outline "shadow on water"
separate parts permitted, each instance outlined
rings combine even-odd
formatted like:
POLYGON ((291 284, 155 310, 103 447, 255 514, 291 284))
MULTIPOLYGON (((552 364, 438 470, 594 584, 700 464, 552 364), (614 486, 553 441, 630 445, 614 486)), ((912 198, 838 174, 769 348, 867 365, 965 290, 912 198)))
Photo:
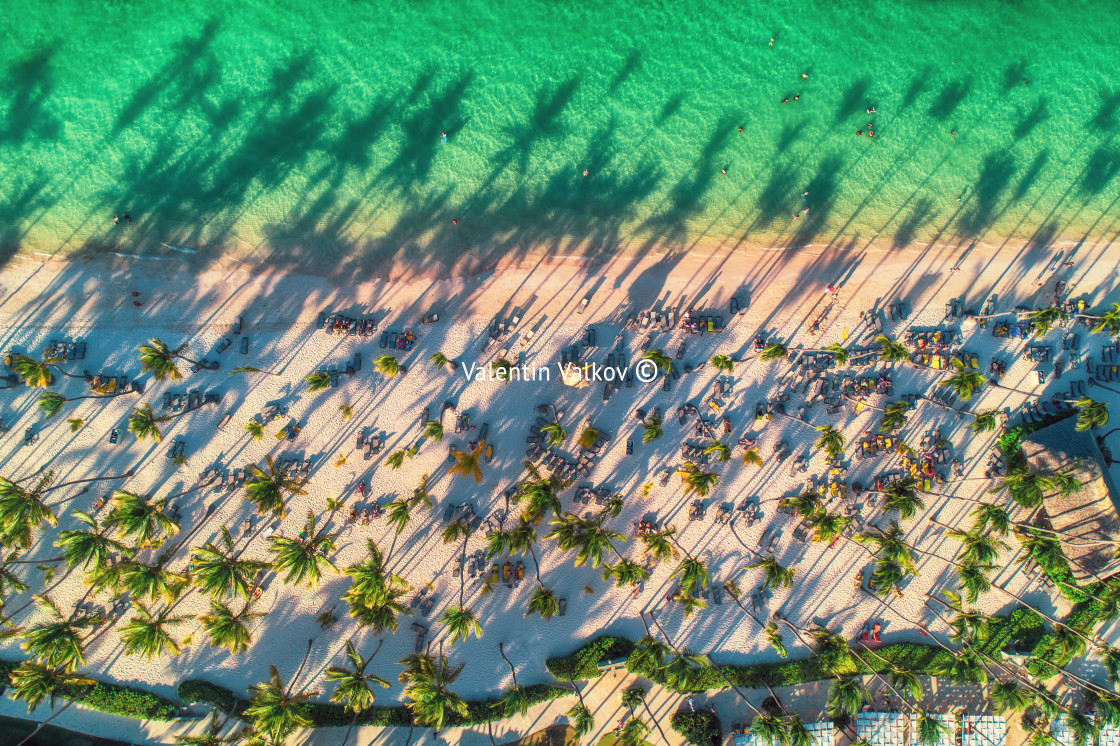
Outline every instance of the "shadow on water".
POLYGON ((1120 91, 1106 91, 1101 91, 1102 104, 1095 117, 1091 120, 1091 124, 1101 131, 1110 131, 1114 129, 1116 125, 1116 115, 1118 110, 1120 110, 1120 91))
POLYGON ((177 90, 181 102, 189 92, 201 90, 213 82, 215 61, 208 50, 219 29, 218 21, 212 18, 206 22, 197 36, 183 38, 174 46, 171 59, 151 78, 137 88, 118 116, 113 128, 113 135, 118 134, 133 123, 145 112, 155 105, 165 91, 177 90))
POLYGON ((54 73, 52 64, 53 46, 39 50, 10 66, 4 75, 0 89, 6 92, 7 105, 0 128, 0 144, 21 145, 30 140, 56 140, 61 133, 61 123, 47 105, 54 87, 54 73))
POLYGON ((663 124, 678 112, 685 100, 685 92, 678 92, 670 97, 663 106, 659 115, 658 123, 663 124))
POLYGON ((1001 86, 1003 94, 1006 94, 1017 86, 1022 85, 1026 79, 1027 65, 1026 60, 1020 60, 1013 63, 1006 68, 1003 75, 1001 86))
POLYGON ((1015 166, 1010 156, 1003 152, 989 154, 984 158, 979 176, 973 190, 974 197, 971 208, 961 216, 958 225, 965 235, 979 236, 990 225, 1003 192, 1007 189, 1015 172, 1015 166))
POLYGON ((1036 155, 1031 165, 1024 174, 1017 185, 1011 197, 1011 202, 1017 202, 1021 200, 1026 196, 1037 181, 1049 160, 1049 150, 1043 150, 1036 155))
POLYGON ((811 211, 803 213, 792 240, 794 245, 804 245, 809 243, 827 228, 828 219, 836 202, 838 187, 838 175, 843 167, 843 161, 838 155, 828 155, 823 159, 814 175, 805 187, 810 194, 813 203, 811 211))
POLYGON ((795 142, 801 137, 807 126, 809 120, 802 120, 795 124, 784 124, 779 134, 776 145, 777 150, 781 153, 786 151, 795 142))
POLYGON ((900 112, 910 108, 927 88, 934 69, 931 65, 927 65, 923 69, 913 80, 903 97, 899 108, 900 112))
POLYGON ((628 80, 631 75, 641 67, 642 55, 640 51, 635 48, 630 51, 622 66, 611 82, 610 87, 610 93, 616 92, 619 87, 628 80))
POLYGON ((845 92, 842 97, 835 116, 835 125, 842 124, 851 114, 862 113, 867 109, 867 95, 870 88, 870 79, 862 78, 852 84, 845 92))
POLYGON ((1120 171, 1120 155, 1112 148, 1105 146, 1099 146, 1089 158, 1083 179, 1080 186, 1083 191, 1092 195, 1101 194, 1120 171))
POLYGON ((1050 118, 1047 109, 1047 99, 1044 97, 1039 99, 1033 110, 1024 117, 1015 128, 1013 132, 1013 137, 1017 140, 1024 138, 1040 124, 1050 118))
POLYGON ((953 80, 947 83, 936 100, 929 109, 928 114, 935 119, 944 120, 951 115, 970 93, 973 85, 972 77, 961 80, 953 80))
POLYGON ((933 201, 928 198, 919 198, 907 217, 903 219, 896 229, 893 241, 894 248, 903 248, 915 240, 919 232, 928 224, 938 216, 933 207, 933 201))

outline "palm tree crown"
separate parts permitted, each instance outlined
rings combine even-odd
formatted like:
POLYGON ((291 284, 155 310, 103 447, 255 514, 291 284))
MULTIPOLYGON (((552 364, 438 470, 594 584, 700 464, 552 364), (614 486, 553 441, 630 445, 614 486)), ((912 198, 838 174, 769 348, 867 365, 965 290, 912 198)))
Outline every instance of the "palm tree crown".
POLYGON ((336 565, 325 555, 335 548, 334 540, 339 535, 315 531, 316 515, 309 510, 304 528, 299 538, 291 538, 280 536, 269 536, 270 550, 275 556, 273 564, 277 571, 286 573, 283 582, 297 585, 304 584, 309 588, 315 588, 321 580, 324 571, 337 573, 336 565))
POLYGON ((272 513, 274 517, 283 518, 285 514, 284 492, 295 496, 301 496, 306 494, 303 488, 306 483, 306 479, 289 475, 285 468, 277 467, 271 456, 266 454, 267 472, 254 465, 250 465, 249 469, 253 476, 245 484, 247 499, 254 504, 260 514, 272 513))

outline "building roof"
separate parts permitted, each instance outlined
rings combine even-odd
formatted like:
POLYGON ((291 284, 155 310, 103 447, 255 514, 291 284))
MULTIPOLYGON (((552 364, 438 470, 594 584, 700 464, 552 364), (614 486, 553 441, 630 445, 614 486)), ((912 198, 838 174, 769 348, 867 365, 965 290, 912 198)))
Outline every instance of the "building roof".
MULTIPOLYGON (((1110 475, 1094 436, 1089 432, 1076 431, 1076 417, 1069 417, 1035 432, 1022 440, 1022 451, 1031 470, 1049 472, 1074 467, 1072 473, 1082 485, 1081 490, 1065 497, 1055 495, 1044 498, 1043 513, 1054 530, 1072 535, 1073 541, 1115 541, 1120 534, 1120 496, 1110 475)), ((1074 563, 1070 568, 1077 582, 1092 578, 1089 571, 1106 578, 1120 570, 1120 563, 1113 559, 1112 544, 1090 545, 1069 542, 1066 537, 1058 536, 1064 552, 1074 563)))

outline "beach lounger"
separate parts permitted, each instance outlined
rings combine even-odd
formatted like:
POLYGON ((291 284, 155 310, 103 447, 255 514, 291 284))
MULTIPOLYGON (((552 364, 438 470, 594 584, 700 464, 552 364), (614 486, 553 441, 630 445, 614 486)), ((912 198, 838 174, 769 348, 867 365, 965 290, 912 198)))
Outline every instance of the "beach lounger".
POLYGON ((227 337, 222 339, 217 348, 216 351, 217 354, 223 354, 232 344, 232 340, 227 337))
POLYGON ((355 352, 353 360, 353 369, 356 371, 360 371, 362 366, 362 357, 360 352, 355 352))
POLYGON ((683 355, 686 347, 686 343, 682 341, 679 345, 676 353, 675 358, 679 360, 683 358, 683 355))
POLYGON ((578 314, 583 314, 589 304, 589 297, 584 297, 580 302, 577 311, 578 314))
POLYGON ((35 432, 33 427, 28 427, 25 432, 24 445, 29 446, 38 441, 39 437, 39 433, 35 432))
POLYGON ((479 434, 479 440, 484 440, 487 438, 489 426, 489 423, 483 423, 480 429, 479 434))
POLYGON ((232 416, 232 413, 226 413, 220 421, 217 427, 218 430, 224 430, 226 426, 229 422, 232 416))
POLYGON ((249 350, 250 346, 250 337, 242 337, 241 351, 240 349, 241 354, 247 354, 249 350))
POLYGON ((566 615, 566 611, 567 603, 566 599, 558 599, 558 615, 562 617, 566 615))

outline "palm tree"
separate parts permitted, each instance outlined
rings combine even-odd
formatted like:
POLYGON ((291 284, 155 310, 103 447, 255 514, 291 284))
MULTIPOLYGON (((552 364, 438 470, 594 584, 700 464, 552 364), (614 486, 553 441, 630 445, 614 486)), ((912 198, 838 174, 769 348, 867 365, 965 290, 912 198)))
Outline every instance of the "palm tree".
POLYGON ((992 703, 996 713, 1002 715, 1005 711, 1020 712, 1031 706, 1034 700, 1033 693, 1029 690, 1013 682, 1000 682, 989 686, 988 698, 992 703))
POLYGON ((886 334, 881 334, 875 337, 875 341, 880 345, 880 357, 883 361, 893 363, 909 361, 910 354, 907 348, 904 344, 891 340, 886 334))
POLYGON ((41 622, 28 628, 22 635, 24 649, 45 665, 71 672, 84 662, 84 644, 86 639, 84 633, 100 624, 103 620, 101 616, 90 614, 75 614, 67 618, 62 615, 54 601, 45 595, 35 597, 35 603, 49 615, 50 621, 41 622))
POLYGON ((425 423, 425 427, 424 436, 436 443, 440 442, 444 436, 444 429, 441 422, 435 420, 431 420, 425 423))
POLYGON ((303 378, 308 387, 308 393, 315 393, 329 388, 331 384, 331 377, 329 373, 325 371, 319 371, 310 373, 303 378))
POLYGON ((405 704, 411 711, 416 722, 433 728, 438 732, 453 716, 466 717, 468 710, 467 703, 457 694, 449 689, 462 672, 465 662, 452 669, 445 654, 435 657, 425 654, 413 654, 400 661, 405 668, 398 678, 405 685, 403 694, 409 701, 405 704))
POLYGON ((642 354, 642 359, 647 360, 651 360, 662 374, 668 373, 671 369, 672 361, 664 352, 661 348, 654 348, 642 354))
POLYGON ((1096 743, 1100 732, 1100 726, 1096 721, 1087 715, 1079 712, 1066 712, 1064 723, 1069 730, 1075 746, 1091 746, 1096 743))
POLYGON ((172 656, 177 656, 181 650, 180 645, 171 635, 166 627, 180 624, 190 618, 189 616, 171 616, 169 607, 154 615, 143 603, 137 602, 135 606, 139 613, 120 629, 120 634, 125 652, 130 655, 140 653, 149 661, 154 656, 168 653, 172 656))
POLYGON ((191 550, 191 572, 195 584, 207 592, 213 599, 218 600, 227 597, 236 597, 249 598, 255 574, 272 566, 268 562, 240 559, 233 549, 233 540, 224 525, 221 529, 221 539, 224 550, 209 542, 202 547, 196 547, 191 550))
POLYGON ((63 667, 57 667, 34 661, 23 661, 11 671, 9 675, 12 699, 27 701, 29 715, 45 699, 49 700, 50 707, 54 707, 56 697, 61 696, 71 698, 76 689, 90 687, 96 684, 94 680, 63 667))
POLYGON ((1055 306, 1049 306, 1034 310, 1029 317, 1029 321, 1034 327, 1035 335, 1040 337, 1044 335, 1055 325, 1068 320, 1068 313, 1062 308, 1055 306))
POLYGON ((450 366, 454 371, 457 367, 457 364, 452 360, 448 358, 441 352, 438 351, 430 356, 429 360, 433 365, 437 369, 450 366))
POLYGON ((823 507, 823 503, 820 493, 813 491, 807 491, 802 494, 784 499, 785 504, 787 508, 792 510, 798 515, 803 518, 808 518, 812 516, 823 507))
POLYGON ((831 717, 845 716, 854 718, 859 711, 865 701, 870 701, 871 695, 868 689, 857 676, 853 676, 836 677, 829 691, 827 703, 827 711, 831 717))
POLYGON ((1090 331, 1095 334, 1105 332, 1114 336, 1120 333, 1120 303, 1113 303, 1111 309, 1100 316, 1096 318, 1100 320, 1090 331))
POLYGON ((614 743, 618 746, 641 746, 645 743, 644 738, 650 731, 650 727, 638 717, 627 721, 619 731, 614 743))
POLYGON ((905 426, 907 422, 907 413, 909 409, 908 403, 904 401, 899 401, 887 405, 883 410, 883 416, 879 432, 885 435, 905 426))
POLYGON ((377 357, 374 363, 374 369, 386 377, 391 378, 396 376, 403 370, 398 361, 393 355, 384 354, 377 357))
POLYGON ((577 440, 577 444, 581 447, 587 449, 593 448, 602 434, 598 429, 588 426, 582 430, 577 440))
MULTIPOLYGON (((102 395, 89 395, 74 397, 65 397, 59 393, 46 391, 41 392, 37 400, 37 406, 44 415, 46 420, 52 418, 60 412, 66 403, 86 399, 105 399, 131 393, 140 393, 130 388, 112 394, 102 395)), ((77 428, 71 429, 76 433, 77 428)))
POLYGON ((726 354, 716 354, 711 358, 710 363, 717 371, 724 373, 732 373, 734 369, 734 364, 732 359, 726 354))
POLYGON ((744 449, 742 460, 743 466, 750 465, 757 467, 763 467, 763 461, 760 455, 757 447, 748 447, 744 449))
POLYGON ((18 376, 25 385, 37 388, 45 388, 54 383, 50 365, 45 360, 41 362, 24 355, 15 355, 9 363, 9 368, 18 376))
POLYGON ((182 376, 176 365, 176 359, 181 359, 200 367, 202 364, 181 354, 189 345, 185 344, 173 349, 157 338, 153 338, 145 345, 139 345, 139 358, 142 364, 142 372, 151 372, 156 381, 162 381, 166 378, 173 380, 180 380, 182 376))
POLYGON ((254 440, 259 441, 262 439, 265 429, 263 424, 254 420, 245 423, 243 428, 254 440))
POLYGON ((562 444, 567 435, 564 429, 556 420, 543 426, 540 431, 541 435, 545 440, 549 446, 558 446, 562 444))
POLYGON ((786 346, 776 342, 769 343, 760 353, 759 358, 763 361, 770 361, 778 359, 783 359, 787 357, 788 353, 786 346))
POLYGON ((969 429, 976 434, 981 434, 985 432, 989 432, 996 429, 998 423, 997 418, 999 414, 997 410, 988 410, 974 414, 974 421, 969 425, 969 429))
POLYGON ((663 435, 662 424, 662 420, 660 417, 650 416, 643 422, 642 426, 644 431, 642 440, 643 444, 650 444, 659 438, 663 435))
POLYGON ((717 441, 714 441, 704 448, 703 454, 716 455, 716 460, 720 463, 725 463, 730 460, 731 454, 731 447, 717 441))
MULTIPOLYGON (((21 580, 9 567, 9 565, 16 563, 19 556, 18 551, 13 551, 5 558, 3 563, 0 567, 0 611, 3 607, 3 600, 10 590, 20 594, 28 589, 28 585, 21 580)), ((2 621, 2 616, 0 616, 0 621, 2 621)))
POLYGON ((772 584, 778 588, 792 587, 796 567, 787 568, 780 564, 772 554, 767 556, 760 556, 746 565, 747 568, 759 568, 763 570, 766 579, 763 589, 763 593, 772 584))
POLYGON ((639 535, 644 546, 643 551, 643 557, 651 557, 654 561, 659 562, 677 558, 679 555, 671 540, 676 530, 672 525, 662 530, 649 532, 639 535))
POLYGON ((475 447, 466 452, 460 451, 453 451, 451 455, 457 461, 448 468, 449 473, 458 475, 464 478, 472 477, 477 485, 481 483, 482 477, 480 461, 485 449, 485 440, 478 443, 475 447))
POLYGON ((852 519, 848 516, 830 513, 826 510, 818 510, 804 522, 814 530, 813 541, 819 543, 830 543, 840 538, 845 527, 850 524, 852 519))
POLYGON ((493 706, 506 717, 510 717, 515 714, 524 717, 531 703, 525 690, 517 682, 515 669, 512 663, 504 653, 503 644, 499 642, 499 652, 501 656, 510 667, 513 680, 513 687, 504 694, 493 706))
POLYGON ((576 738, 579 739, 591 732, 594 728, 595 723, 593 715, 582 701, 575 704, 566 714, 571 720, 571 724, 575 733, 576 738))
POLYGON ((938 383, 939 386, 952 388, 961 401, 969 401, 975 392, 981 390, 988 380, 979 371, 965 368, 963 363, 959 359, 953 358, 952 364, 956 372, 947 379, 938 383))
POLYGON ((677 577, 682 592, 686 595, 691 595, 696 588, 706 586, 710 579, 710 573, 705 563, 697 558, 687 556, 674 571, 670 577, 677 577))
POLYGON ((546 621, 549 621, 559 613, 559 602, 555 595, 554 591, 543 586, 543 584, 533 591, 528 602, 526 611, 524 615, 527 617, 533 614, 536 614, 546 621))
POLYGON ((131 560, 121 560, 104 573, 104 582, 119 588, 128 588, 136 597, 147 598, 153 602, 161 598, 167 603, 175 601, 189 581, 182 575, 168 570, 167 566, 173 555, 176 548, 171 546, 160 553, 153 564, 147 564, 131 560))
POLYGON ((74 510, 72 515, 90 528, 60 531, 55 546, 62 548, 67 567, 72 569, 80 565, 83 570, 89 570, 92 564, 94 571, 108 567, 112 553, 118 553, 130 558, 133 553, 127 546, 107 535, 108 525, 103 532, 95 518, 82 511, 74 510))
POLYGON ((990 503, 981 503, 970 513, 974 518, 973 531, 981 535, 990 527, 993 532, 1001 536, 1006 536, 1010 529, 1010 516, 1005 508, 990 503))
POLYGON ((942 718, 937 717, 934 713, 919 709, 916 718, 916 733, 912 734, 912 739, 920 746, 935 746, 947 738, 952 737, 952 731, 942 718))
POLYGON ((270 680, 249 687, 251 694, 249 705, 242 714, 251 721, 255 730, 267 736, 274 743, 282 743, 286 737, 297 728, 310 726, 312 722, 307 716, 306 702, 319 693, 302 691, 292 694, 284 684, 275 666, 270 666, 270 680))
POLYGON ((1073 405, 1079 409, 1076 431, 1087 431, 1096 427, 1103 427, 1109 421, 1109 416, 1107 404, 1095 401, 1087 397, 1075 401, 1073 405))
POLYGON ((499 357, 490 362, 489 373, 491 380, 497 380, 507 384, 512 380, 512 372, 515 368, 514 363, 503 357, 499 357))
POLYGON ((226 721, 219 722, 215 711, 203 735, 193 736, 175 735, 174 739, 177 746, 222 746, 235 743, 241 739, 241 735, 237 733, 224 737, 219 734, 226 721))
POLYGON ((782 746, 786 740, 786 730, 784 721, 779 717, 766 713, 757 715, 748 728, 749 733, 760 738, 769 746, 782 746))
POLYGON ((783 641, 779 626, 774 622, 767 622, 764 627, 764 632, 770 645, 781 657, 785 658, 788 654, 783 641))
POLYGON ((248 599, 240 613, 234 613, 227 605, 215 600, 211 600, 209 613, 198 617, 204 630, 210 638, 211 647, 224 647, 232 654, 246 653, 252 641, 252 636, 245 621, 262 617, 264 613, 249 613, 250 605, 248 599))
POLYGON ((883 489, 880 494, 884 495, 884 503, 882 509, 884 513, 894 510, 898 511, 902 519, 907 520, 912 519, 918 510, 923 510, 925 506, 924 502, 918 495, 915 489, 915 482, 896 482, 883 489))
POLYGON ((706 497, 718 481, 719 476, 714 473, 701 471, 692 461, 685 461, 681 468, 677 473, 680 477, 685 490, 685 494, 694 493, 700 497, 706 497))
POLYGON ((159 424, 170 420, 170 416, 156 416, 150 404, 145 403, 131 411, 128 420, 128 430, 136 436, 139 442, 150 436, 156 443, 162 442, 162 434, 159 428, 159 424))
POLYGON ((411 589, 409 583, 402 577, 391 572, 387 569, 379 549, 372 540, 367 540, 369 557, 361 563, 345 569, 344 573, 352 578, 351 588, 342 596, 349 604, 349 613, 362 626, 371 628, 374 634, 379 635, 386 631, 395 632, 398 626, 397 617, 409 612, 409 607, 400 600, 411 589))
POLYGON ((111 502, 113 506, 105 522, 105 528, 117 531, 121 538, 133 537, 137 545, 141 547, 149 546, 165 537, 170 537, 180 532, 180 525, 164 512, 164 499, 150 500, 145 497, 123 490, 117 490, 112 493, 111 502))
POLYGON ((273 566, 279 572, 285 572, 284 582, 296 585, 305 584, 312 589, 317 587, 325 570, 337 574, 337 566, 325 555, 335 548, 334 540, 338 535, 324 532, 315 533, 316 517, 313 511, 308 510, 306 523, 299 539, 280 536, 269 536, 270 550, 275 556, 273 566))
POLYGON ((373 674, 366 674, 365 670, 373 656, 364 659, 357 651, 351 638, 346 644, 346 654, 354 668, 347 668, 334 666, 328 667, 325 671, 326 681, 337 682, 338 686, 331 697, 331 701, 342 703, 347 709, 356 714, 373 706, 376 697, 372 685, 389 688, 390 684, 387 680, 373 674))
POLYGON ((245 485, 246 491, 245 497, 256 506, 258 513, 262 515, 271 512, 274 517, 283 518, 286 513, 284 499, 285 492, 295 496, 302 496, 307 493, 302 489, 307 480, 300 477, 289 476, 285 468, 277 467, 271 456, 266 454, 267 473, 252 463, 248 468, 252 475, 245 485))
POLYGON ((836 460, 843 454, 845 442, 842 432, 834 427, 830 424, 815 427, 821 434, 815 443, 814 447, 825 450, 828 454, 830 459, 836 460))
POLYGON ((398 536, 404 531, 411 519, 410 510, 410 502, 406 499, 398 499, 389 504, 387 512, 387 521, 389 525, 393 527, 396 535, 398 536))
POLYGON ((842 367, 847 363, 849 355, 848 351, 839 342, 826 346, 825 350, 833 355, 837 366, 842 367))
POLYGON ((449 641, 453 644, 459 641, 468 639, 472 633, 479 639, 482 635, 482 627, 475 613, 471 609, 462 606, 449 608, 441 615, 440 620, 449 630, 449 641))
POLYGON ((1015 502, 1025 508, 1032 509, 1041 504, 1046 494, 1056 492, 1063 497, 1079 490, 1081 486, 1071 472, 1067 471, 1046 473, 1033 471, 1028 466, 1010 469, 999 485, 989 491, 995 493, 1006 490, 1015 502))

